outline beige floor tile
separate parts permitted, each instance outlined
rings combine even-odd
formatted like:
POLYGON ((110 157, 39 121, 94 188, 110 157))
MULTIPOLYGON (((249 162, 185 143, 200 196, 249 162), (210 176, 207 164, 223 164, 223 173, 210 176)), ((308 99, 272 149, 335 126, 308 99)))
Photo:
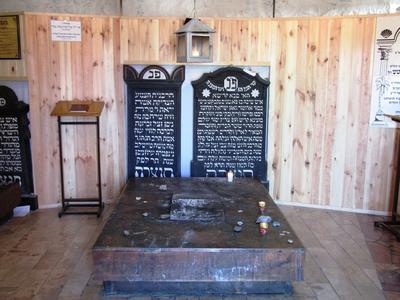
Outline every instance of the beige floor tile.
POLYGON ((322 300, 338 300, 340 299, 331 285, 327 283, 316 283, 310 285, 314 292, 317 297, 317 299, 322 300))
POLYGON ((304 278, 305 282, 310 283, 328 283, 328 280, 322 271, 322 270, 310 254, 306 250, 306 255, 304 269, 304 278))
POLYGON ((342 247, 335 242, 330 240, 321 240, 321 243, 331 256, 334 257, 337 263, 341 269, 345 273, 347 277, 351 279, 353 283, 375 285, 376 288, 380 289, 380 284, 376 285, 375 283, 353 259, 342 247))
POLYGON ((293 289, 294 291, 293 296, 300 297, 300 296, 305 297, 316 297, 315 293, 307 282, 303 281, 302 282, 296 281, 297 282, 293 282, 293 289))
POLYGON ((328 252, 323 248, 319 248, 308 248, 307 251, 312 257, 319 266, 319 267, 324 268, 336 268, 339 266, 338 265, 334 258, 330 256, 328 252))
POLYGON ((43 283, 46 279, 50 272, 50 270, 31 270, 20 283, 20 287, 14 296, 17 298, 32 298, 37 294, 41 287, 43 283))
POLYGON ((350 279, 346 275, 341 268, 323 268, 323 271, 326 276, 338 295, 345 298, 358 299, 362 299, 361 295, 352 283, 350 279))
POLYGON ((375 286, 372 286, 367 284, 363 284, 355 283, 355 285, 357 289, 361 295, 364 300, 385 300, 385 297, 382 290, 377 289, 375 286))
POLYGON ((370 269, 364 268, 363 270, 366 275, 374 282, 375 286, 377 286, 381 291, 382 287, 382 286, 379 280, 378 275, 376 269, 370 269))

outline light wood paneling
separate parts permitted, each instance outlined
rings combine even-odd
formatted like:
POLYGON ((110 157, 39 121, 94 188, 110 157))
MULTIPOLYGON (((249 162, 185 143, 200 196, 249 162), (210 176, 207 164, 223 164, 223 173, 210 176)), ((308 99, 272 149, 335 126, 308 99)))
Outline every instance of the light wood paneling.
MULTIPOLYGON (((374 39, 376 16, 362 17, 334 17, 278 19, 232 19, 220 18, 203 20, 216 30, 214 37, 214 64, 253 65, 269 64, 271 68, 268 165, 271 195, 275 200, 356 209, 388 211, 393 185, 395 143, 399 140, 394 130, 368 127, 374 39)), ((59 170, 56 120, 48 115, 55 102, 61 99, 92 99, 106 101, 106 107, 101 120, 101 148, 103 188, 107 199, 116 197, 125 181, 125 119, 121 65, 128 62, 170 64, 175 63, 175 31, 183 24, 181 18, 170 18, 62 16, 82 21, 82 43, 54 43, 50 41, 49 30, 50 15, 29 15, 25 17, 28 73, 30 92, 35 183, 41 204, 53 203, 59 200, 59 170)), ((86 174, 93 176, 95 163, 88 141, 93 134, 70 129, 63 133, 69 136, 65 163, 68 167, 68 191, 72 196, 82 191, 86 183, 93 183, 86 174), (72 154, 78 148, 83 154, 72 154)))
MULTIPOLYGON (((124 105, 119 43, 120 35, 120 24, 119 19, 107 17, 94 17, 35 15, 28 14, 25 21, 26 29, 27 57, 30 94, 32 146, 35 186, 41 205, 52 204, 60 201, 60 180, 58 139, 56 118, 49 115, 57 101, 74 99, 87 100, 105 100, 105 107, 100 119, 102 184, 104 199, 115 199, 125 181, 125 142, 124 105), (80 20, 82 24, 82 43, 52 42, 50 36, 50 19, 65 19, 80 20)), ((63 145, 66 197, 96 196, 96 171, 95 132, 94 127, 77 126, 63 126, 63 145)))
POLYGON ((271 22, 276 24, 277 31, 272 33, 272 40, 278 44, 273 47, 270 59, 272 76, 269 142, 269 160, 272 195, 274 199, 286 202, 296 202, 308 204, 325 205, 344 208, 386 211, 390 209, 393 185, 392 179, 394 174, 395 130, 368 127, 371 89, 375 17, 350 17, 348 18, 316 18, 292 20, 279 19, 271 22))

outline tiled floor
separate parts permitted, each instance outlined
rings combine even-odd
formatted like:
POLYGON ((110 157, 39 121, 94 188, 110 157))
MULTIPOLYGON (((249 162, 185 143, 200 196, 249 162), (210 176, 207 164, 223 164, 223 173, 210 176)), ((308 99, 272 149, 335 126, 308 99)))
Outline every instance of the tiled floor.
MULTIPOLYGON (((381 217, 286 206, 280 206, 306 248, 305 281, 294 283, 294 296, 230 296, 223 299, 373 299, 400 299, 400 243, 395 241, 391 235, 373 227, 373 222, 381 217)), ((108 206, 100 219, 93 216, 68 216, 58 219, 56 209, 41 210, 23 218, 15 218, 0 227, 0 299, 69 299, 127 299, 120 297, 116 298, 102 297, 101 290, 101 283, 94 280, 92 276, 93 268, 91 257, 91 248, 112 208, 108 206)), ((175 299, 170 297, 130 297, 137 300, 154 299, 175 299)), ((175 297, 177 299, 222 299, 217 297, 175 297)))

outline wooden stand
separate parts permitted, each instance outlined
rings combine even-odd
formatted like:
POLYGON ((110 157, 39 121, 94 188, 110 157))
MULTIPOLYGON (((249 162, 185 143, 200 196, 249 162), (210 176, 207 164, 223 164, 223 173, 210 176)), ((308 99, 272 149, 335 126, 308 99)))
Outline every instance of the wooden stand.
MULTIPOLYGON (((400 242, 400 222, 398 218, 398 211, 397 213, 398 207, 399 188, 400 184, 400 149, 398 149, 397 166, 395 182, 396 186, 395 187, 394 193, 394 197, 392 209, 392 213, 391 220, 389 221, 377 221, 373 224, 377 227, 380 227, 385 229, 394 234, 398 242, 399 240, 400 242)), ((394 121, 400 123, 400 116, 388 116, 394 121)))
POLYGON ((101 182, 100 154, 99 131, 99 119, 105 102, 83 101, 59 101, 51 113, 51 116, 57 116, 58 124, 59 144, 60 160, 61 182, 62 204, 62 208, 58 215, 60 217, 64 214, 96 214, 98 218, 101 214, 104 205, 102 201, 101 182), (65 199, 64 184, 63 159, 62 148, 62 136, 61 129, 62 125, 96 125, 97 155, 98 188, 98 198, 73 198, 65 199), (95 117, 95 121, 62 121, 61 117, 95 117), (71 207, 98 207, 98 211, 67 211, 71 207))

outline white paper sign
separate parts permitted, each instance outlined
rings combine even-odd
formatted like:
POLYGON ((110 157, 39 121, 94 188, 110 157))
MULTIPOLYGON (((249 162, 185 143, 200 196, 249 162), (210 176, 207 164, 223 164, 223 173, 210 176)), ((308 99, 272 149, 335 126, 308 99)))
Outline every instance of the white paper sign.
POLYGON ((385 115, 400 115, 400 29, 400 19, 397 15, 392 17, 377 17, 375 49, 374 58, 373 78, 371 99, 370 126, 377 127, 383 127, 394 128, 398 125, 385 115))
POLYGON ((51 27, 52 41, 75 42, 80 42, 81 40, 81 22, 79 21, 65 21, 51 20, 51 27))

